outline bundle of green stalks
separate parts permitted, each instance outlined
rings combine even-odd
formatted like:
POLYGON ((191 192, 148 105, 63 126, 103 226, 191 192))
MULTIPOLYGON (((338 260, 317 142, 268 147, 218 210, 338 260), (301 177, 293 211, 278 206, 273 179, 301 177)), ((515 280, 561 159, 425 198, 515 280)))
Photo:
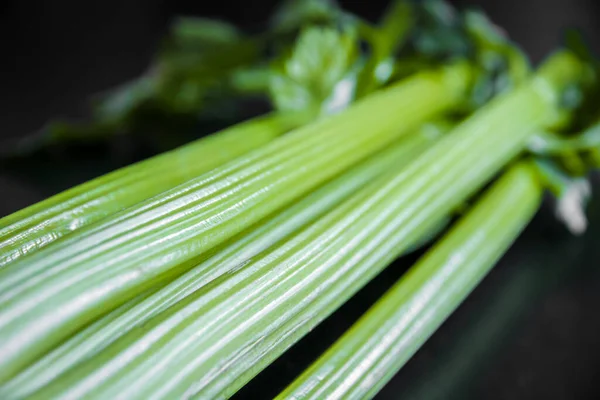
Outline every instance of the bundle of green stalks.
POLYGON ((441 1, 393 2, 379 23, 371 24, 323 0, 288 1, 277 13, 268 31, 247 38, 222 23, 187 20, 179 27, 179 46, 158 63, 162 68, 108 97, 91 127, 112 128, 137 124, 143 107, 160 105, 165 113, 198 111, 216 89, 228 102, 250 93, 270 99, 272 112, 238 124, 180 148, 95 179, 0 220, 0 397, 8 399, 91 398, 228 398, 326 318, 395 259, 424 244, 435 241, 423 258, 346 334, 282 394, 280 398, 372 398, 473 289, 534 216, 546 188, 556 197, 557 215, 575 234, 585 230, 584 204, 589 191, 585 175, 599 164, 596 64, 580 45, 558 50, 533 70, 525 58, 480 12, 457 13, 441 1), (256 52, 216 57, 215 47, 224 51, 250 47, 256 52), (181 97, 195 86, 197 97, 181 97), (463 215, 446 230, 458 211, 463 215))

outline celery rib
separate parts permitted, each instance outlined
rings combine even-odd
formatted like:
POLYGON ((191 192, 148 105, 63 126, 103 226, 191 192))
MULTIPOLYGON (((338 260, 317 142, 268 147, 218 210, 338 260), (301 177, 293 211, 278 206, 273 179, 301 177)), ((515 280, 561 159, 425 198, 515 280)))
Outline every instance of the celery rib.
POLYGON ((78 363, 94 354, 124 334, 132 327, 143 323, 217 278, 231 271, 271 245, 311 222, 343 200, 368 182, 384 172, 407 163, 419 154, 441 135, 446 128, 427 123, 421 130, 401 140, 391 148, 374 155, 368 160, 351 169, 283 211, 254 227, 251 231, 234 240, 221 250, 171 283, 150 295, 142 294, 79 332, 4 385, 0 389, 2 397, 18 398, 27 396, 78 363))
POLYGON ((195 259, 354 164, 389 144, 422 122, 458 104, 470 82, 470 67, 463 62, 432 71, 423 72, 357 103, 344 112, 306 126, 279 138, 238 161, 234 161, 176 188, 66 237, 49 248, 40 250, 21 262, 14 263, 0 271, 0 382, 4 382, 24 368, 37 357, 93 319, 127 301, 159 281, 176 277, 194 265, 195 259))
POLYGON ((542 188, 530 165, 517 165, 510 170, 496 183, 461 221, 437 244, 348 331, 318 360, 284 391, 276 399, 363 399, 372 398, 406 362, 473 289, 528 223, 538 208, 541 201, 542 188))
POLYGON ((135 328, 98 355, 88 360, 36 393, 37 398, 79 396, 143 398, 151 394, 155 398, 189 397, 222 398, 230 396, 236 389, 341 304, 458 205, 490 179, 509 161, 520 153, 531 134, 554 119, 558 106, 556 101, 565 85, 581 78, 581 65, 572 56, 563 53, 552 58, 532 82, 492 102, 459 126, 399 173, 391 173, 361 190, 341 205, 289 239, 255 258, 234 273, 220 278, 156 316, 143 327, 135 328))
POLYGON ((55 241, 61 237, 180 184, 267 143, 284 133, 302 124, 306 117, 299 114, 274 114, 245 122, 189 144, 180 148, 113 172, 68 190, 20 211, 0 219, 0 268, 55 241))
MULTIPOLYGON (((229 366, 227 375, 216 374, 206 380, 206 385, 198 396, 228 398, 277 357, 341 305, 350 296, 357 291, 388 264, 402 249, 410 247, 411 241, 417 240, 435 219, 439 219, 443 210, 453 209, 453 197, 462 192, 464 198, 482 183, 483 174, 490 178, 502 165, 496 157, 503 158, 505 164, 526 142, 518 139, 519 145, 507 145, 509 141, 529 136, 523 132, 517 133, 519 124, 524 131, 533 132, 530 127, 542 122, 545 118, 535 119, 535 115, 546 115, 545 121, 553 121, 553 104, 557 98, 546 87, 540 92, 539 79, 546 79, 554 84, 557 94, 569 79, 577 79, 578 69, 574 63, 572 73, 565 73, 565 69, 573 60, 568 54, 556 56, 548 62, 530 86, 496 101, 483 109, 434 146, 400 175, 408 175, 411 169, 414 177, 422 174, 415 183, 406 178, 397 177, 398 191, 386 195, 398 202, 402 195, 411 192, 418 197, 412 199, 408 197, 401 200, 401 206, 392 210, 399 214, 405 211, 406 215, 391 214, 385 224, 380 222, 379 229, 385 228, 382 232, 372 231, 373 237, 361 239, 350 246, 361 249, 361 260, 348 259, 346 263, 340 262, 329 266, 325 274, 302 284, 312 289, 304 294, 304 301, 315 291, 319 295, 310 304, 295 311, 285 309, 290 316, 285 323, 266 323, 261 337, 252 343, 252 356, 227 355, 236 360, 229 366), (542 106, 548 112, 539 114, 540 109, 518 120, 501 118, 502 114, 515 110, 525 111, 530 107, 542 106), (447 160, 448 164, 435 165, 444 153, 457 151, 447 160), (487 133, 488 140, 474 142, 467 140, 468 136, 480 135, 483 139, 487 133), (429 185, 437 186, 438 194, 422 192, 429 185), (462 173, 443 176, 439 172, 450 170, 456 172, 461 169, 462 173), (411 211, 418 211, 421 215, 410 215, 411 211), (453 160, 463 166, 452 165, 453 160), (455 140, 463 134, 462 140, 455 140), (416 185, 420 178, 422 185, 416 185), (465 135, 470 129, 471 135, 465 135)), ((362 234, 367 227, 356 221, 361 228, 353 234, 348 234, 347 241, 362 234)), ((345 244, 342 239, 338 244, 341 250, 345 244)), ((320 264, 315 262, 315 266, 328 262, 326 257, 320 264)), ((322 238, 317 244, 321 246, 326 239, 322 238)))

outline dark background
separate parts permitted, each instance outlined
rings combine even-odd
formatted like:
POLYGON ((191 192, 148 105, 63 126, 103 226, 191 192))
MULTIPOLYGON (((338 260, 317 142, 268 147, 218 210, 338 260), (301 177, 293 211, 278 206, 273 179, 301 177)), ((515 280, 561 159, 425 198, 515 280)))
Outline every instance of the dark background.
MULTIPOLYGON (((379 395, 381 399, 409 398, 414 399, 600 399, 600 321, 596 314, 600 299, 600 277, 597 270, 598 248, 596 244, 600 227, 600 200, 590 204, 591 229, 581 238, 572 238, 553 219, 551 208, 548 203, 502 261, 460 308, 379 395)), ((100 2, 55 0, 51 1, 4 1, 0 8, 0 140, 17 138, 40 128, 48 119, 58 116, 80 116, 85 108, 87 96, 137 76, 144 71, 171 17, 182 13, 227 19, 247 27, 259 27, 277 2, 273 0, 255 1, 205 1, 107 0, 100 2)), ((459 5, 479 5, 523 47, 535 62, 540 60, 559 43, 562 29, 573 26, 581 28, 596 50, 600 41, 600 28, 595 24, 600 12, 600 2, 593 0, 487 0, 483 1, 454 1, 459 5)), ((93 153, 55 155, 36 164, 0 169, 0 217, 73 185, 132 161, 131 153, 98 151, 93 153)), ((414 256, 400 261, 383 273, 340 310, 252 382, 236 398, 259 399, 272 397, 342 333, 409 266, 414 256)), ((341 2, 346 7, 369 18, 377 18, 387 1, 341 2)))

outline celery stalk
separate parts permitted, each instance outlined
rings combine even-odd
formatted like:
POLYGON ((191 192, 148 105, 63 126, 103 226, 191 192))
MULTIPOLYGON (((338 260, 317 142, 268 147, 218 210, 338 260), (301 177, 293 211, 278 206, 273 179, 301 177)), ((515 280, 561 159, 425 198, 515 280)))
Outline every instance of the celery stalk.
POLYGON ((323 119, 292 132, 240 158, 158 196, 72 234, 57 243, 3 269, 0 273, 0 383, 5 382, 42 354, 97 317, 115 308, 157 283, 180 275, 197 263, 198 258, 240 232, 368 156, 385 147, 424 121, 455 106, 460 102, 469 86, 471 70, 468 64, 460 62, 436 70, 419 73, 398 84, 369 96, 339 114, 323 119))
POLYGON ((541 127, 555 120, 561 93, 566 86, 582 78, 582 64, 568 53, 561 53, 550 59, 531 82, 485 106, 400 172, 384 176, 358 192, 338 207, 285 241, 256 257, 233 273, 219 278, 153 318, 146 325, 135 328, 94 357, 87 360, 36 393, 33 398, 59 398, 87 396, 108 399, 117 395, 129 398, 176 398, 180 397, 225 398, 334 310, 407 248, 438 224, 440 220, 490 179, 523 149, 528 138, 541 127))
MULTIPOLYGON (((562 53, 549 60, 529 85, 486 106, 409 166, 396 180, 397 190, 380 196, 388 196, 393 204, 371 215, 377 218, 389 212, 387 222, 380 219, 377 225, 368 228, 355 217, 363 213, 349 213, 346 223, 360 226, 354 234, 344 231, 346 243, 342 239, 331 247, 339 252, 349 248, 358 248, 363 254, 350 253, 345 262, 330 260, 336 255, 333 249, 331 256, 308 262, 307 270, 331 262, 322 273, 303 282, 296 272, 294 293, 302 288, 308 290, 294 301, 304 304, 293 309, 294 299, 271 314, 279 316, 279 320, 264 318, 261 334, 228 340, 245 349, 246 354, 225 351, 219 362, 228 364, 227 374, 215 374, 205 377, 198 396, 229 397, 332 312, 380 271, 397 255, 406 249, 447 212, 455 207, 457 195, 465 200, 475 187, 479 187, 484 176, 491 177, 500 167, 499 159, 504 159, 504 163, 525 146, 526 139, 510 145, 509 141, 532 136, 535 130, 531 126, 554 120, 553 102, 558 99, 549 90, 548 83, 553 81, 556 94, 571 79, 577 80, 578 68, 569 54, 562 53), (510 119, 500 117, 515 110, 529 114, 510 119), (540 100, 548 107, 544 118, 539 113, 540 100), (442 171, 461 172, 453 177, 441 173, 442 171), (354 244, 346 244, 364 233, 368 236, 357 239, 354 244), (563 70, 570 64, 573 68, 572 75, 563 70), (470 142, 476 136, 490 139, 470 142), (528 97, 536 91, 538 102, 528 97), (453 153, 444 161, 440 161, 445 153, 453 153), (318 293, 318 297, 310 299, 312 293, 318 293)), ((315 239, 313 246, 324 246, 335 234, 315 239)), ((289 300, 282 289, 279 299, 275 294, 268 298, 269 303, 289 300)), ((277 280, 277 285, 285 281, 285 275, 277 280)), ((250 327, 244 333, 250 335, 250 327)), ((324 225, 335 223, 329 220, 324 225)), ((251 316, 253 311, 245 311, 251 316)))
POLYGON ((142 294, 77 333, 0 388, 0 397, 8 398, 26 397, 79 362, 93 355, 124 334, 134 326, 145 322, 155 315, 181 300, 220 276, 233 271, 252 257, 316 219, 370 181, 386 171, 399 168, 421 153, 449 127, 432 123, 425 126, 388 149, 374 155, 364 162, 351 169, 279 213, 271 217, 240 237, 232 240, 214 255, 161 289, 151 294, 142 294))
MULTIPOLYGON (((577 80, 582 73, 574 59, 568 53, 560 53, 549 60, 528 85, 493 102, 480 110, 408 167, 396 180, 396 190, 386 194, 397 203, 381 210, 374 218, 394 210, 398 215, 388 214, 389 221, 378 220, 379 226, 368 228, 356 220, 361 229, 345 237, 348 242, 370 230, 375 237, 362 237, 353 246, 365 253, 336 263, 329 258, 320 259, 320 264, 311 260, 312 265, 331 264, 317 277, 301 282, 299 277, 295 276, 296 287, 306 289, 302 302, 309 303, 293 310, 291 306, 278 309, 280 320, 265 322, 260 336, 245 337, 248 354, 224 353, 221 363, 229 361, 227 376, 216 374, 206 378, 199 396, 229 397, 332 312, 380 271, 397 255, 406 249, 447 212, 457 205, 457 195, 464 200, 478 187, 523 148, 535 130, 534 126, 553 122, 556 116, 558 95, 570 79, 577 80), (315 292, 320 296, 311 300, 310 295, 315 292), (395 232, 389 225, 396 224, 395 232), (383 232, 376 234, 378 228, 383 232)), ((346 244, 341 241, 331 246, 341 252, 346 244)), ((322 236, 319 246, 328 239, 322 236)), ((268 301, 273 302, 277 296, 273 295, 268 301)), ((348 214, 351 222, 355 214, 348 214)), ((281 301, 288 300, 281 294, 281 301)), ((277 283, 285 281, 283 276, 277 283)), ((230 341, 243 340, 239 337, 230 341)))
POLYGON ((276 114, 262 117, 239 124, 166 153, 118 170, 75 187, 22 210, 0 219, 0 268, 30 253, 48 245, 61 237, 180 184, 265 144, 308 120, 307 116, 299 114, 276 114))
POLYGON ((521 164, 512 168, 496 183, 461 221, 439 242, 348 331, 320 358, 283 392, 279 395, 277 399, 371 399, 407 361, 475 287, 528 223, 538 208, 541 200, 542 188, 531 166, 521 164))

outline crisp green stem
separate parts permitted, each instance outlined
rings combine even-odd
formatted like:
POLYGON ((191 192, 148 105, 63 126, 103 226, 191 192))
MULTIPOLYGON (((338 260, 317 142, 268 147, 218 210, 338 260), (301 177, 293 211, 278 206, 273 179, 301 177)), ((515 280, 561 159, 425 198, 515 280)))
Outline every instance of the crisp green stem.
MULTIPOLYGON (((554 120, 555 113, 552 105, 568 77, 577 80, 578 68, 573 65, 572 75, 565 72, 565 67, 575 60, 565 53, 555 56, 545 64, 531 84, 499 99, 485 107, 409 166, 396 183, 399 187, 395 195, 388 194, 394 202, 389 208, 396 211, 387 223, 396 225, 396 231, 382 228, 378 245, 364 238, 354 246, 368 253, 367 247, 372 249, 373 254, 365 259, 351 260, 345 265, 336 263, 315 283, 305 282, 319 297, 309 305, 296 312, 286 311, 292 317, 284 323, 265 325, 260 341, 253 342, 247 355, 229 355, 231 361, 227 375, 215 375, 210 383, 200 393, 204 395, 229 397, 332 312, 386 266, 394 257, 410 247, 427 230, 435 229, 435 225, 479 186, 484 176, 491 177, 500 166, 499 160, 504 158, 504 163, 525 146, 527 139, 535 130, 534 125, 542 126, 554 120), (548 89, 547 82, 554 82, 556 91, 555 96, 548 89), (462 171, 452 177, 442 173, 462 171), (542 107, 547 109, 545 113, 540 113, 542 107), (413 179, 407 178, 412 173, 413 179)), ((359 236, 368 230, 353 214, 350 219, 361 228, 353 236, 359 236)), ((345 240, 353 240, 351 233, 345 240)), ((321 238, 320 246, 327 239, 321 238)))
POLYGON ((532 82, 492 102, 461 124, 399 173, 390 173, 361 190, 342 204, 290 238, 256 257, 231 274, 221 277, 158 315, 142 327, 135 328, 96 356, 84 362, 36 393, 37 398, 95 397, 108 398, 118 395, 129 398, 174 398, 194 396, 202 398, 226 398, 333 311, 399 255, 496 174, 506 163, 519 154, 530 134, 554 119, 559 95, 566 84, 578 80, 581 75, 579 61, 562 52, 550 60, 532 82))
POLYGON ((300 114, 275 114, 264 117, 260 117, 237 125, 169 152, 121 169, 78 186, 8 216, 0 219, 0 268, 20 258, 44 247, 64 236, 180 184, 261 146, 307 121, 308 117, 300 114))
POLYGON ((145 322, 155 315, 193 293, 215 279, 233 270, 257 254, 313 221, 376 177, 389 170, 397 168, 413 159, 450 127, 443 124, 427 124, 417 132, 400 140, 398 144, 372 156, 367 160, 302 199, 283 211, 271 217, 240 237, 232 240, 214 255, 166 286, 151 294, 143 294, 125 304, 79 332, 39 360, 0 388, 0 398, 19 398, 26 397, 79 362, 93 355, 124 334, 134 326, 145 322))
POLYGON ((469 86, 471 68, 466 63, 458 63, 436 70, 423 72, 354 104, 345 111, 300 128, 240 158, 164 193, 72 234, 51 246, 5 268, 0 273, 0 384, 12 377, 38 357, 97 317, 115 308, 159 282, 179 276, 196 264, 199 257, 368 156, 385 147, 426 120, 457 105, 469 86))
POLYGON ((267 92, 272 75, 271 69, 267 67, 258 67, 253 69, 247 68, 238 70, 233 72, 229 83, 238 93, 245 94, 257 94, 261 95, 267 92))
POLYGON ((551 132, 543 132, 533 137, 529 146, 531 151, 537 154, 548 156, 559 156, 566 153, 575 152, 587 151, 600 148, 600 122, 597 122, 579 134, 568 136, 564 136, 551 132))
POLYGON ((388 80, 393 72, 393 55, 396 50, 401 47, 408 38, 408 35, 415 21, 413 14, 413 7, 410 2, 402 0, 394 0, 390 4, 379 24, 378 28, 372 29, 367 25, 361 22, 361 27, 368 31, 364 33, 372 47, 373 55, 368 58, 365 66, 359 76, 356 92, 356 96, 360 98, 388 80), (383 75, 381 71, 385 72, 383 75))
POLYGON ((542 197, 542 188, 532 168, 527 165, 518 165, 509 170, 484 196, 464 218, 443 238, 393 287, 317 361, 283 392, 279 395, 277 399, 371 399, 408 360, 475 287, 528 223, 538 208, 542 197))
POLYGON ((583 131, 575 134, 564 135, 547 131, 540 133, 532 138, 529 144, 529 149, 534 153, 546 157, 550 157, 560 163, 562 167, 572 175, 581 176, 586 175, 589 170, 600 166, 600 122, 595 122, 583 131))

